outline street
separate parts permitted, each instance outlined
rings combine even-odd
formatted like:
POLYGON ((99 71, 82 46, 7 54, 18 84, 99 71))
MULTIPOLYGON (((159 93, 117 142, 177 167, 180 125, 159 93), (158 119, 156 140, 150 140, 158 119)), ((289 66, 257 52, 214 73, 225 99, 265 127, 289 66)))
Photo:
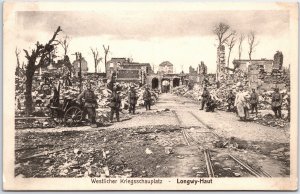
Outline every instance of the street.
POLYGON ((288 177, 290 172, 289 163, 289 128, 281 128, 265 126, 252 122, 240 122, 235 114, 222 111, 210 112, 199 110, 201 104, 190 99, 168 93, 160 94, 159 99, 149 112, 139 107, 136 115, 129 116, 125 109, 121 115, 121 121, 104 127, 92 128, 88 126, 80 127, 62 127, 38 129, 21 129, 16 131, 16 160, 15 175, 27 177, 120 177, 243 177, 288 177))
POLYGON ((4 12, 3 73, 3 162, 4 190, 138 190, 297 190, 297 140, 298 44, 298 5, 294 3, 264 3, 259 6, 254 3, 239 4, 225 3, 166 3, 162 2, 148 3, 95 3, 89 4, 67 3, 54 3, 46 4, 34 2, 25 6, 17 2, 6 2, 3 7, 4 12))

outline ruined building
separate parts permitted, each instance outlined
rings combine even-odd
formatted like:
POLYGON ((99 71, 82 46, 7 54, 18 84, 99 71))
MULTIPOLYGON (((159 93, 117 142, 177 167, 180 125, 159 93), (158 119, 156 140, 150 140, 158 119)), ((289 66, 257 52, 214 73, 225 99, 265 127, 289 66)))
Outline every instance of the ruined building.
POLYGON ((205 62, 201 61, 201 64, 198 65, 198 74, 202 75, 206 75, 207 73, 207 66, 203 63, 205 62))
POLYGON ((205 78, 206 78, 207 72, 207 67, 202 60, 200 64, 199 63, 196 69, 191 66, 189 68, 188 80, 194 82, 194 83, 198 83, 202 84, 205 78))
POLYGON ((234 69, 232 69, 235 78, 240 80, 234 80, 235 82, 240 81, 243 79, 246 80, 244 84, 249 86, 253 88, 267 88, 278 87, 283 87, 289 85, 289 74, 285 72, 282 67, 283 63, 283 54, 279 51, 277 51, 274 56, 274 59, 267 59, 263 58, 261 59, 243 60, 245 59, 239 60, 233 60, 234 69))
POLYGON ((225 52, 225 47, 224 45, 220 45, 217 49, 217 65, 216 80, 220 82, 222 82, 226 80, 227 71, 226 67, 225 52))
POLYGON ((153 71, 149 63, 142 63, 134 62, 130 59, 122 58, 112 58, 111 60, 107 62, 106 67, 106 75, 108 79, 111 79, 112 74, 115 73, 117 77, 117 81, 132 82, 144 84, 146 83, 147 76, 152 73, 153 73, 153 71))
POLYGON ((191 65, 189 68, 189 74, 192 75, 197 74, 197 70, 195 70, 195 67, 194 69, 191 65))
MULTIPOLYGON (((72 64, 72 65, 74 69, 74 76, 77 77, 79 76, 80 72, 80 59, 76 59, 72 64)), ((85 60, 83 56, 81 59, 81 70, 82 76, 87 74, 88 70, 88 64, 86 60, 85 60)))
POLYGON ((159 66, 158 73, 161 74, 172 74, 173 72, 173 64, 168 61, 166 61, 162 62, 159 66))
POLYGON ((277 51, 274 56, 274 60, 273 69, 281 70, 282 69, 283 61, 283 56, 282 52, 278 51, 277 51))

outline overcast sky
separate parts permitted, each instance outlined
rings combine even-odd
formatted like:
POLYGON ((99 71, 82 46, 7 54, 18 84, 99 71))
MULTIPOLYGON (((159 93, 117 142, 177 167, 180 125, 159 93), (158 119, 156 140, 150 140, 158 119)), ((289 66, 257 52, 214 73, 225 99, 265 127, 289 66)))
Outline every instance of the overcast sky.
MULTIPOLYGON (((103 58, 103 50, 102 45, 110 45, 110 53, 108 57, 129 57, 138 62, 147 62, 157 67, 162 62, 167 60, 173 63, 177 72, 183 69, 186 73, 190 65, 194 67, 202 61, 208 66, 208 72, 215 72, 216 66, 216 48, 217 42, 216 37, 212 32, 213 27, 219 22, 224 22, 230 25, 232 29, 245 34, 252 30, 256 32, 259 43, 252 57, 254 59, 266 58, 271 59, 277 50, 281 50, 284 55, 284 64, 289 65, 289 12, 281 11, 168 11, 117 11, 111 11, 91 12, 59 12, 55 11, 51 12, 34 12, 30 11, 26 12, 18 12, 17 17, 17 27, 18 31, 17 40, 17 47, 21 49, 33 48, 36 41, 45 42, 49 40, 55 30, 59 25, 63 30, 58 37, 62 38, 65 34, 71 37, 69 55, 77 51, 81 52, 88 62, 90 70, 94 71, 93 57, 89 47, 98 48, 103 58)), ((244 50, 242 58, 248 59, 248 44, 246 39, 243 45, 244 50)), ((237 44, 231 54, 231 61, 238 57, 237 44)), ((100 63, 101 69, 103 71, 103 63, 100 63)), ((70 55, 72 62, 75 57, 70 55)), ((23 57, 21 61, 26 61, 23 57)))

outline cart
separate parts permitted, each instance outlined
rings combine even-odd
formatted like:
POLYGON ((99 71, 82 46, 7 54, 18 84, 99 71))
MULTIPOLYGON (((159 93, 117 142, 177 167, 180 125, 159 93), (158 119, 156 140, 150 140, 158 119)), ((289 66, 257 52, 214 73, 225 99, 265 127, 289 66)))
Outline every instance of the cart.
POLYGON ((82 122, 84 118, 84 110, 83 103, 79 103, 74 99, 64 98, 63 101, 63 103, 58 105, 59 106, 50 106, 51 111, 51 115, 54 120, 60 123, 62 123, 66 126, 76 126, 82 123, 82 122))

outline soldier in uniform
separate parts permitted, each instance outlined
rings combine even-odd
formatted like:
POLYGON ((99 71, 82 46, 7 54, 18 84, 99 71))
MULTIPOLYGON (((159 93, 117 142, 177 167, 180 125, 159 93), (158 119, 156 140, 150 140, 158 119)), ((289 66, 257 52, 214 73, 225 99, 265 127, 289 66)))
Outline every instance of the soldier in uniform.
POLYGON ((146 110, 151 110, 151 92, 149 91, 149 87, 146 87, 145 92, 144 90, 143 96, 144 104, 146 108, 146 110))
MULTIPOLYGON (((92 89, 91 84, 92 83, 88 83, 87 85, 87 89, 85 90, 78 96, 77 101, 80 102, 83 97, 85 101, 84 104, 85 111, 88 113, 88 117, 92 126, 95 127, 96 127, 96 113, 95 109, 97 108, 97 104, 96 97, 92 89)), ((85 118, 85 113, 84 116, 85 118)))
POLYGON ((53 91, 53 96, 51 100, 50 101, 52 106, 55 107, 59 107, 59 103, 60 89, 60 81, 58 84, 58 88, 56 88, 56 87, 53 83, 52 87, 53 91))
POLYGON ((203 92, 201 96, 202 96, 201 107, 200 111, 201 109, 202 111, 204 107, 207 102, 210 95, 206 87, 205 86, 203 92))
POLYGON ((258 113, 258 107, 257 109, 258 101, 258 97, 259 99, 257 92, 256 94, 255 89, 252 89, 252 93, 250 95, 250 100, 251 114, 255 113, 254 112, 254 108, 256 112, 256 116, 258 113))
POLYGON ((131 113, 135 114, 135 109, 137 101, 138 98, 135 90, 133 85, 131 85, 130 88, 128 95, 129 109, 129 113, 133 112, 131 113))
POLYGON ((282 96, 279 92, 279 90, 280 89, 276 88, 275 87, 274 92, 272 95, 272 109, 274 112, 276 118, 281 118, 281 112, 282 100, 282 96))
POLYGON ((116 114, 117 122, 119 122, 120 121, 119 114, 121 102, 121 99, 119 93, 117 89, 118 88, 117 86, 113 86, 113 90, 112 95, 110 99, 110 106, 111 110, 110 115, 110 120, 111 124, 113 122, 113 118, 114 114, 116 114))
POLYGON ((215 109, 217 105, 216 105, 215 101, 211 95, 209 95, 207 99, 206 108, 206 110, 204 111, 209 112, 214 112, 215 109))
POLYGON ((227 101, 228 105, 227 110, 228 112, 232 112, 234 108, 233 109, 235 100, 235 96, 232 91, 233 90, 230 90, 228 96, 227 97, 227 101))
POLYGON ((116 75, 117 74, 113 73, 111 79, 111 81, 107 84, 107 88, 112 91, 114 86, 116 83, 116 75))

